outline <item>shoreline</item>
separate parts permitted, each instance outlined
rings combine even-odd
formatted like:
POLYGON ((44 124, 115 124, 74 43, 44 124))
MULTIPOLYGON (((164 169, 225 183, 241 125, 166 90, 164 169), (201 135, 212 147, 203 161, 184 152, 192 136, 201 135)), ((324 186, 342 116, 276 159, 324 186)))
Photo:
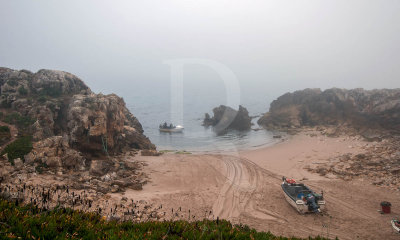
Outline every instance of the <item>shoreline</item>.
MULTIPOLYGON (((400 214, 400 193, 391 189, 373 185, 368 181, 357 179, 346 181, 329 174, 322 176, 316 172, 309 171, 307 165, 318 166, 322 164, 329 164, 339 156, 348 153, 357 154, 363 152, 368 143, 357 137, 343 136, 334 138, 325 136, 313 130, 305 130, 296 135, 292 135, 273 145, 252 150, 224 153, 208 153, 182 154, 168 153, 158 156, 142 156, 138 154, 121 156, 121 161, 142 166, 136 175, 145 182, 141 191, 127 187, 124 192, 99 192, 99 189, 75 189, 76 179, 85 178, 78 173, 74 176, 53 174, 27 174, 23 183, 29 186, 41 186, 49 189, 59 185, 69 185, 71 191, 77 194, 87 194, 85 198, 93 200, 93 207, 75 206, 75 209, 85 209, 85 211, 98 211, 99 207, 104 210, 100 213, 107 219, 118 219, 139 222, 145 221, 184 220, 194 221, 204 219, 226 219, 235 224, 245 224, 259 231, 269 231, 276 235, 304 237, 321 235, 325 237, 345 239, 397 239, 398 236, 393 234, 389 221, 400 214), (282 176, 294 178, 303 182, 317 192, 324 191, 328 210, 322 215, 301 215, 286 202, 280 186, 282 176), (392 214, 379 215, 380 201, 388 201, 392 203, 392 214), (137 205, 134 216, 126 216, 123 211, 137 205), (118 206, 124 206, 115 211, 109 209, 118 206)), ((97 182, 112 181, 112 173, 107 177, 98 177, 97 182)), ((62 201, 68 204, 71 196, 62 192, 62 201)), ((9 183, 17 185, 19 176, 14 174, 9 183)))
POLYGON ((246 150, 251 150, 273 145, 281 140, 273 137, 279 134, 282 139, 288 136, 286 132, 272 131, 262 128, 252 129, 245 131, 230 130, 227 134, 221 135, 217 135, 213 130, 205 128, 203 132, 197 132, 194 130, 186 132, 173 134, 169 133, 160 133, 156 136, 149 137, 156 145, 158 151, 183 151, 192 152, 198 154, 208 154, 212 153, 221 154, 225 154, 234 151, 240 152, 246 150), (190 142, 190 144, 182 143, 183 139, 186 142, 190 142), (171 138, 165 138, 167 134, 171 138))
POLYGON ((198 148, 197 150, 196 148, 190 149, 176 149, 165 147, 161 147, 157 146, 157 151, 163 152, 165 153, 182 152, 186 152, 194 154, 225 154, 232 155, 233 153, 237 153, 251 151, 270 147, 281 143, 289 140, 292 136, 288 134, 282 133, 280 138, 274 138, 269 142, 264 143, 258 145, 248 146, 245 148, 234 148, 237 150, 229 149, 222 149, 206 150, 198 148))
MULTIPOLYGON (((308 170, 306 165, 318 165, 328 163, 333 159, 347 153, 358 154, 364 151, 363 147, 368 143, 357 137, 344 136, 338 137, 329 137, 319 134, 313 130, 307 130, 292 136, 288 136, 284 141, 265 147, 226 154, 221 152, 217 153, 179 154, 169 153, 156 157, 140 157, 136 160, 147 162, 148 166, 144 168, 150 179, 141 192, 127 192, 124 196, 133 196, 142 197, 157 204, 162 204, 169 209, 180 207, 198 216, 207 211, 213 211, 209 219, 218 217, 229 220, 233 223, 243 223, 260 231, 270 231, 276 235, 304 237, 322 235, 327 237, 327 229, 322 226, 329 226, 329 237, 333 238, 337 236, 341 239, 374 239, 378 238, 397 239, 393 234, 390 224, 390 219, 400 213, 398 207, 400 203, 399 192, 373 185, 369 182, 362 179, 357 179, 345 181, 332 174, 321 176, 317 173, 308 170), (323 215, 300 215, 286 202, 281 191, 280 186, 282 175, 300 180, 318 192, 323 190, 325 194, 327 203, 327 212, 323 215), (381 201, 389 201, 393 203, 392 214, 382 215, 377 212, 381 201), (358 226, 359 222, 363 222, 363 226, 358 226), (351 230, 347 226, 354 226, 351 230)), ((166 219, 178 218, 167 214, 166 219)))

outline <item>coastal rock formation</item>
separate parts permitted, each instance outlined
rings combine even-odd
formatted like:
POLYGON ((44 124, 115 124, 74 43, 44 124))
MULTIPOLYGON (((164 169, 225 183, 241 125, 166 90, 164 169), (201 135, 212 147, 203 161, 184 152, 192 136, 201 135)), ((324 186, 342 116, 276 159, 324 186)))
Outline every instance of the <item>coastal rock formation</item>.
POLYGON ((399 177, 400 171, 400 151, 399 147, 400 143, 400 136, 390 136, 380 141, 366 142, 364 146, 362 146, 363 152, 354 154, 347 154, 331 158, 325 163, 314 166, 307 166, 306 168, 308 171, 316 173, 322 176, 332 174, 339 178, 346 180, 359 179, 364 179, 375 185, 380 185, 389 187, 400 191, 400 181, 399 177))
POLYGON ((367 131, 371 132, 365 135, 374 135, 370 129, 381 131, 386 130, 392 132, 400 132, 400 89, 391 89, 371 90, 357 89, 349 90, 333 88, 323 91, 319 89, 308 89, 284 94, 272 102, 268 113, 267 113, 258 120, 258 124, 269 129, 282 129, 280 130, 294 129, 304 126, 333 125, 338 126, 340 125, 349 126, 361 133, 367 131))
POLYGON ((116 155, 130 149, 149 149, 154 151, 155 147, 143 133, 142 127, 138 120, 132 115, 126 107, 123 99, 114 94, 105 95, 93 93, 79 78, 67 72, 50 70, 41 70, 35 73, 25 70, 18 71, 6 68, 0 68, 0 108, 1 112, 0 120, 18 128, 18 135, 32 135, 34 143, 32 152, 26 155, 26 163, 36 163, 40 161, 43 165, 57 169, 57 168, 81 170, 87 166, 92 158, 101 158, 105 156, 116 155))
POLYGON ((50 168, 60 169, 83 170, 85 169, 85 159, 80 152, 70 148, 67 139, 60 136, 53 136, 37 142, 33 144, 33 150, 29 154, 25 156, 25 164, 36 164, 36 166, 42 164, 50 168))
MULTIPOLYGON (((127 188, 135 190, 141 190, 143 185, 147 182, 147 175, 142 172, 143 163, 124 157, 114 157, 92 160, 88 163, 84 157, 77 151, 68 147, 68 143, 62 137, 56 136, 34 143, 34 149, 29 154, 25 156, 25 163, 20 158, 14 159, 13 164, 5 158, 0 158, 0 184, 20 184, 29 181, 33 182, 38 181, 46 183, 41 183, 48 185, 46 179, 58 179, 57 182, 70 185, 74 189, 79 190, 81 189, 92 190, 99 193, 106 194, 110 192, 118 192, 123 191, 127 188), (87 164, 88 168, 84 169, 87 164)), ((136 152, 127 152, 132 156, 136 152)))
POLYGON ((240 105, 239 110, 235 110, 227 106, 221 105, 213 109, 214 116, 212 118, 207 112, 203 121, 203 126, 213 126, 216 132, 222 132, 229 129, 239 130, 240 131, 245 130, 249 130, 251 127, 251 119, 247 110, 247 109, 240 105))
POLYGON ((141 125, 138 121, 126 108, 123 99, 114 94, 106 95, 98 94, 84 95, 81 94, 72 96, 66 115, 66 127, 71 145, 77 148, 83 152, 87 152, 93 155, 98 155, 103 152, 112 153, 117 153, 131 148, 142 149, 155 149, 154 145, 143 135, 143 130, 141 125))

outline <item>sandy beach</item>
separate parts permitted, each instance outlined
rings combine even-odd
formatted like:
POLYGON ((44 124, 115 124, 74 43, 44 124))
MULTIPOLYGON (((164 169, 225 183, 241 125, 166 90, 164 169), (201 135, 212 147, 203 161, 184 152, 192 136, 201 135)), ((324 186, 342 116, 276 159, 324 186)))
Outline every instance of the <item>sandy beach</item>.
POLYGON ((258 230, 269 231, 278 235, 303 237, 321 235, 331 238, 350 239, 397 239, 399 235, 392 230, 390 220, 400 214, 399 192, 375 185, 365 180, 344 181, 332 175, 321 176, 304 169, 312 165, 316 165, 328 162, 336 156, 348 153, 363 153, 363 148, 367 143, 355 137, 340 137, 332 138, 309 132, 304 132, 284 140, 280 143, 261 149, 223 154, 179 154, 169 153, 156 157, 135 156, 129 161, 143 161, 147 166, 143 169, 149 176, 148 182, 141 191, 128 190, 122 194, 111 194, 114 199, 125 197, 149 202, 156 206, 163 206, 159 210, 164 219, 181 219, 224 218, 236 223, 246 224, 258 230), (280 185, 282 175, 300 180, 317 191, 323 190, 327 205, 327 211, 322 215, 300 215, 285 201, 280 185), (391 214, 383 215, 378 212, 381 201, 389 201, 393 205, 391 214))

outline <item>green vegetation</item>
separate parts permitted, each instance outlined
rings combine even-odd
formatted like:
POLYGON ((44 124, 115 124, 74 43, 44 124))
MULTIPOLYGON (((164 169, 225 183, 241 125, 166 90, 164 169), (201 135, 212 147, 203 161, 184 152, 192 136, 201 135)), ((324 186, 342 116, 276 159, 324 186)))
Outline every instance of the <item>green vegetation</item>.
POLYGON ((41 162, 35 167, 35 171, 39 173, 39 174, 43 173, 44 169, 47 169, 48 167, 49 166, 45 163, 41 162))
POLYGON ((0 126, 0 145, 2 145, 8 142, 11 138, 11 132, 9 127, 7 126, 0 126))
POLYGON ((161 150, 158 152, 163 153, 167 153, 176 152, 176 150, 161 150))
POLYGON ((24 116, 17 112, 12 112, 10 113, 0 114, 0 121, 2 121, 12 125, 16 126, 18 130, 18 135, 23 136, 25 136, 32 135, 31 130, 31 126, 36 121, 28 116, 24 116))
POLYGON ((41 95, 37 98, 38 102, 43 103, 47 101, 48 100, 48 96, 44 95, 41 95))
POLYGON ((7 82, 7 84, 14 87, 18 85, 18 78, 10 78, 7 82))
POLYGON ((0 126, 0 133, 9 133, 10 131, 9 127, 7 126, 0 126))
POLYGON ((183 154, 192 154, 192 153, 185 150, 180 151, 176 150, 160 150, 159 153, 168 153, 183 154))
POLYGON ((18 128, 26 128, 30 126, 34 123, 34 120, 32 119, 28 116, 23 116, 17 112, 14 112, 7 115, 3 116, 3 121, 9 124, 17 125, 18 128))
POLYGON ((7 99, 5 99, 1 102, 0 107, 3 108, 11 108, 11 102, 7 101, 7 99))
MULTIPOLYGON (((229 222, 224 220, 216 221, 205 220, 193 222, 181 221, 149 222, 138 223, 128 222, 105 221, 101 216, 95 213, 84 213, 80 211, 74 211, 70 209, 58 208, 48 211, 41 211, 36 207, 29 205, 22 206, 5 200, 0 199, 0 239, 101 239, 211 239, 260 239, 267 240, 278 239, 282 240, 287 239, 295 240, 299 238, 291 238, 277 237, 270 233, 258 232, 246 226, 240 225, 233 225, 229 222)), ((324 238, 309 238, 310 239, 321 240, 324 238)))
POLYGON ((24 87, 25 86, 21 86, 18 88, 18 92, 19 94, 24 96, 28 94, 27 88, 26 90, 24 87))
POLYGON ((36 98, 39 103, 44 103, 50 99, 51 97, 56 98, 61 96, 62 95, 62 91, 61 87, 55 87, 57 86, 52 87, 48 86, 39 91, 35 96, 34 94, 34 98, 36 98))
POLYGON ((192 153, 184 150, 182 151, 176 151, 175 154, 192 154, 192 153))
POLYGON ((24 155, 28 154, 32 149, 32 137, 28 136, 26 136, 18 139, 6 146, 6 147, 1 153, 1 155, 7 154, 9 160, 12 164, 14 159, 19 158, 24 161, 24 155))
POLYGON ((43 88, 44 89, 39 92, 40 97, 41 96, 46 96, 57 97, 61 96, 62 92, 62 91, 61 87, 53 86, 51 87, 50 86, 43 88))

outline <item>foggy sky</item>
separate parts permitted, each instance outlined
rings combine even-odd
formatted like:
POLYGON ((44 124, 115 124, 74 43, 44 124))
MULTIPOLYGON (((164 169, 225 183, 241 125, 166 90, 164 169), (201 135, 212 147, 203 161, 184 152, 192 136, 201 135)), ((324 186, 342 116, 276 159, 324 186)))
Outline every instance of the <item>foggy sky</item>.
MULTIPOLYGON (((331 87, 352 88, 400 88, 400 0, 357 0, 314 1, 310 0, 277 1, 255 0, 153 0, 133 1, 33 0, 0 0, 0 66, 36 71, 42 68, 64 70, 79 76, 95 91, 128 93, 149 84, 168 87, 170 74, 168 65, 162 64, 165 60, 177 58, 202 58, 217 61, 227 66, 236 74, 245 96, 246 91, 258 91, 276 97, 286 92, 311 87, 327 88, 331 87)), ((212 70, 199 66, 185 68, 185 81, 219 81, 219 77, 212 70)))

